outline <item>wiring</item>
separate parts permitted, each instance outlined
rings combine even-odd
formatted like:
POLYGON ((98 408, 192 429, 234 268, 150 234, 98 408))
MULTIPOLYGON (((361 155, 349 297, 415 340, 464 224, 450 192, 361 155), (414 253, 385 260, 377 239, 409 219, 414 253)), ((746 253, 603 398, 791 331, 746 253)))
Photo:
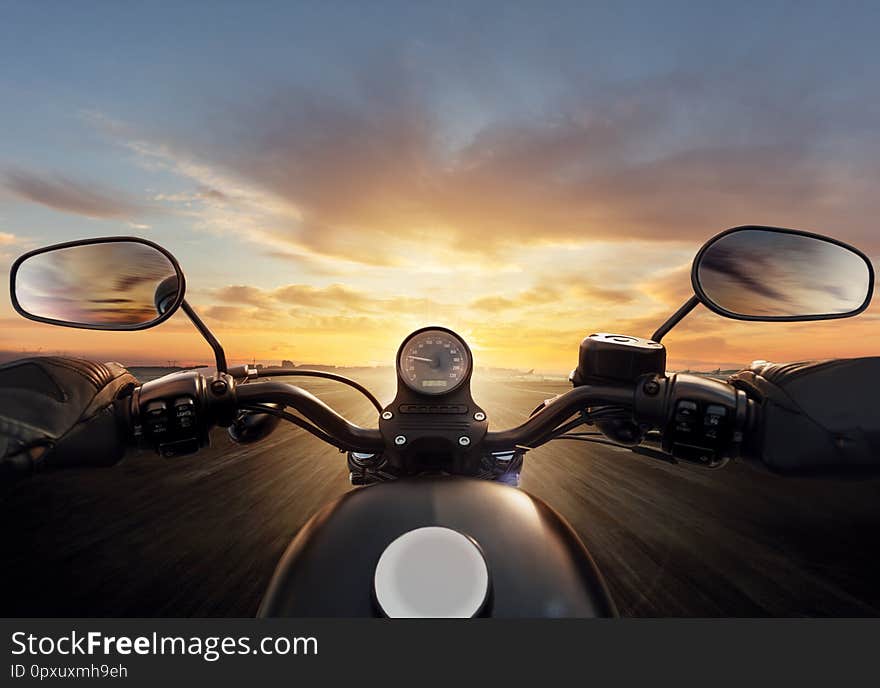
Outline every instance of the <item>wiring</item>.
MULTIPOLYGON (((601 406, 592 411, 581 410, 577 413, 577 417, 558 426, 536 441, 530 444, 531 448, 535 448, 555 439, 582 425, 589 425, 598 420, 602 420, 624 418, 628 418, 629 414, 626 410, 620 407, 608 406, 601 406)), ((597 435, 602 433, 594 433, 597 435)))
POLYGON ((340 449, 344 449, 333 437, 326 433, 316 426, 290 413, 283 410, 257 404, 252 405, 243 405, 239 407, 239 410, 272 415, 288 421, 306 431, 325 442, 340 449))
POLYGON ((342 383, 353 388, 366 397, 379 413, 383 412, 383 407, 375 396, 365 387, 359 383, 351 379, 341 375, 324 371, 308 370, 296 370, 278 369, 264 370, 258 370, 257 376, 248 379, 258 379, 264 377, 273 377, 292 376, 311 377, 327 379, 342 383))

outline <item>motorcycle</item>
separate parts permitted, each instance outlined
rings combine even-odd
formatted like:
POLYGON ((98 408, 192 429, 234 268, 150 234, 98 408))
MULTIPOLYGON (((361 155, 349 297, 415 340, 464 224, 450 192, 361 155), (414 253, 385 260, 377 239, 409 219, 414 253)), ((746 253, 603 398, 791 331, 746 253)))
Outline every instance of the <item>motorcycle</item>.
POLYGON ((488 413, 471 394, 474 357, 465 339, 440 325, 421 328, 405 338, 396 355, 397 390, 393 401, 384 405, 360 383, 333 372, 285 368, 229 367, 220 343, 185 298, 185 275, 173 254, 151 241, 134 237, 111 237, 68 242, 31 251, 14 261, 10 281, 13 307, 25 318, 67 327, 136 331, 160 325, 180 308, 214 349, 216 374, 182 371, 142 384, 114 404, 117 441, 146 448, 171 459, 195 453, 209 444, 210 430, 222 426, 235 441, 248 445, 266 438, 284 419, 345 453, 354 489, 314 515, 295 537, 277 567, 259 610, 259 616, 498 617, 614 617, 616 608, 594 559, 568 523, 547 504, 517 488, 526 453, 549 442, 569 440, 625 447, 644 458, 717 469, 737 457, 785 474, 860 473, 880 464, 876 413, 841 423, 840 408, 828 419, 809 409, 826 408, 843 398, 862 408, 871 406, 854 380, 876 379, 877 359, 865 359, 862 367, 802 364, 814 373, 810 389, 799 389, 800 414, 765 385, 779 370, 735 381, 685 373, 667 373, 663 337, 700 303, 722 317, 750 321, 804 321, 852 317, 869 307, 875 278, 871 261, 858 249, 822 235, 776 227, 742 226, 715 235, 696 253, 691 272, 693 295, 649 337, 597 332, 582 340, 569 391, 543 402, 518 427, 491 429, 488 413), (364 395, 377 411, 376 427, 360 427, 305 390, 282 379, 300 376, 320 377, 348 385, 364 395))

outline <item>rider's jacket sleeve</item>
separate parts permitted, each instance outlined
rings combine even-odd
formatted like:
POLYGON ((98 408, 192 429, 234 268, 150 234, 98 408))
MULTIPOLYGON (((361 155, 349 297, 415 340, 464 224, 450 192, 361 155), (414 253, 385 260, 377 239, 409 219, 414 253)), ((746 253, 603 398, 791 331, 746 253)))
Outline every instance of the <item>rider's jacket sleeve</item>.
POLYGON ((119 363, 99 363, 78 359, 58 357, 34 357, 16 360, 0 366, 0 459, 30 462, 33 468, 85 465, 108 465, 118 461, 124 450, 118 419, 114 410, 114 402, 129 394, 139 381, 119 363))
POLYGON ((796 475, 833 475, 872 474, 880 471, 880 357, 851 358, 778 364, 759 361, 730 377, 729 382, 743 390, 758 403, 756 425, 749 434, 744 453, 747 459, 756 460, 776 473, 796 475))

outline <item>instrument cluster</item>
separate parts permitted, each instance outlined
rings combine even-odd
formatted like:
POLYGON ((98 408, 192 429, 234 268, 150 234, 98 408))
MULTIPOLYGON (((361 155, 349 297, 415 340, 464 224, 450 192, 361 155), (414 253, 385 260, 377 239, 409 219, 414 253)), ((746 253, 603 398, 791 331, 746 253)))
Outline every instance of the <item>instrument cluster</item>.
POLYGON ((397 366, 399 378, 411 390, 421 395, 434 396, 444 395, 456 390, 469 379, 472 371, 472 358, 469 349, 462 339, 450 330, 432 327, 420 330, 412 334, 405 340, 398 353, 397 366))

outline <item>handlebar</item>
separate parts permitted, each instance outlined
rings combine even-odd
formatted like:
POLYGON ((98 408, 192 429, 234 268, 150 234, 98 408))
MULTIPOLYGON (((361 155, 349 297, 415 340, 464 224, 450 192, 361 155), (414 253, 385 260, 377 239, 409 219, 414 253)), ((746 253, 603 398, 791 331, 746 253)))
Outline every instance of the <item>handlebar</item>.
MULTIPOLYGON (((513 428, 488 432, 455 448, 455 452, 476 456, 527 450, 539 446, 558 435, 560 425, 576 414, 584 414, 582 423, 613 414, 614 422, 627 424, 638 438, 650 430, 659 431, 664 453, 707 466, 719 465, 723 458, 735 455, 750 419, 750 403, 743 392, 724 382, 681 373, 673 376, 645 375, 633 383, 584 384, 556 397, 523 423, 513 428)), ((395 445, 395 435, 384 436, 381 428, 365 428, 353 423, 306 390, 284 382, 273 381, 239 384, 227 373, 209 379, 192 370, 146 383, 133 394, 130 420, 133 436, 152 444, 161 455, 174 456, 191 453, 208 444, 208 431, 215 426, 232 427, 242 413, 263 413, 288 419, 342 450, 378 456, 403 451, 395 445), (299 412, 301 418, 285 411, 284 407, 299 412)), ((596 421, 602 431, 609 431, 611 426, 596 421)))
POLYGON ((364 428, 350 422, 322 401, 302 388, 284 382, 263 382, 252 385, 241 385, 236 387, 236 397, 240 405, 275 403, 295 409, 335 440, 340 447, 350 451, 370 453, 380 453, 385 445, 378 429, 364 428))
POLYGON ((561 423, 578 411, 587 407, 605 404, 632 408, 634 399, 634 388, 629 387, 590 385, 585 385, 569 391, 553 399, 534 415, 519 426, 505 430, 487 433, 483 444, 489 452, 509 449, 519 446, 529 447, 543 439, 561 423))

